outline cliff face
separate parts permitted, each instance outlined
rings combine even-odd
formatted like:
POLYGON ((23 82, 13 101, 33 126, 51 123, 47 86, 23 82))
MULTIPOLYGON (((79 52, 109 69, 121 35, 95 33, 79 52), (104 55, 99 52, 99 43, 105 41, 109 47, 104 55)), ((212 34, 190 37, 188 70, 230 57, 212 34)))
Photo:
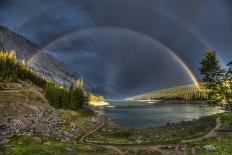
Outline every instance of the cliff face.
POLYGON ((63 84, 68 85, 71 83, 76 82, 74 81, 80 77, 75 73, 69 70, 63 63, 58 61, 51 55, 42 51, 39 47, 30 41, 23 37, 9 30, 8 28, 0 26, 0 50, 15 50, 17 53, 17 57, 20 59, 24 59, 32 69, 46 78, 46 79, 55 81, 58 84, 63 84))

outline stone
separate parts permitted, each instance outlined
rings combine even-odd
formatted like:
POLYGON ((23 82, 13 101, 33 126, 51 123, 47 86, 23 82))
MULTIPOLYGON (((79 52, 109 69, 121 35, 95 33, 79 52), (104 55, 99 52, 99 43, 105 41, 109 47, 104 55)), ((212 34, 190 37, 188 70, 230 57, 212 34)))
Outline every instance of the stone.
POLYGON ((183 147, 182 146, 181 151, 186 151, 186 149, 187 148, 183 147))
POLYGON ((8 139, 4 138, 2 139, 0 139, 0 147, 1 145, 5 145, 10 141, 8 139))
POLYGON ((138 144, 142 143, 142 140, 135 140, 137 144, 138 142, 138 144))
POLYGON ((76 127, 75 123, 70 122, 72 123, 70 123, 71 128, 76 128, 76 127))
POLYGON ((205 145, 203 148, 207 151, 215 151, 216 149, 214 146, 210 145, 205 145))
POLYGON ((67 152, 73 152, 77 149, 75 147, 70 145, 71 146, 66 146, 65 149, 67 152))
POLYGON ((66 131, 63 132, 64 136, 69 137, 69 133, 66 131))
POLYGON ((35 137, 33 138, 36 143, 41 144, 42 142, 41 138, 39 137, 35 137))
POLYGON ((48 141, 43 144, 47 145, 50 145, 51 143, 52 142, 48 141))

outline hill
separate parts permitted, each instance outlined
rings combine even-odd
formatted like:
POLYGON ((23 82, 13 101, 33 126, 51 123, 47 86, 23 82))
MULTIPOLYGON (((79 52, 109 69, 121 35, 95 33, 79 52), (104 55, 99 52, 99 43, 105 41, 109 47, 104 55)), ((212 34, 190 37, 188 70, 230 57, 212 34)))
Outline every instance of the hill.
POLYGON ((204 100, 205 98, 204 93, 200 91, 193 85, 185 85, 183 86, 179 86, 171 88, 161 90, 150 92, 145 93, 143 94, 137 95, 133 97, 128 98, 128 100, 204 100))
MULTIPOLYGON (((64 63, 59 61, 52 56, 41 49, 34 43, 22 36, 13 32, 7 28, 2 26, 0 26, 0 51, 8 51, 15 50, 17 53, 17 58, 20 59, 24 59, 27 63, 28 66, 41 75, 47 80, 52 81, 59 85, 69 85, 75 83, 76 80, 81 78, 79 74, 69 69, 64 63)), ((92 84, 85 80, 85 89, 97 95, 109 96, 109 97, 118 95, 117 93, 110 89, 102 87, 96 87, 92 86, 92 84)))
POLYGON ((43 90, 30 82, 20 81, 16 83, 12 82, 8 82, 0 83, 2 88, 5 90, 0 90, 0 125, 1 131, 4 131, 0 137, 6 135, 20 134, 32 132, 38 132, 46 134, 52 134, 56 132, 59 126, 59 119, 57 111, 52 107, 49 104, 44 95, 43 90))
POLYGON ((47 53, 46 53, 35 44, 22 36, 15 33, 8 29, 8 28, 0 26, 0 51, 8 51, 13 50, 17 51, 17 58, 20 59, 24 59, 24 61, 29 63, 27 65, 33 69, 35 71, 40 74, 48 80, 54 81, 58 84, 63 85, 70 85, 70 83, 74 83, 76 79, 80 78, 78 74, 73 72, 69 70, 67 66, 57 60, 51 55, 47 53), (29 61, 31 57, 33 57, 32 61, 29 61))

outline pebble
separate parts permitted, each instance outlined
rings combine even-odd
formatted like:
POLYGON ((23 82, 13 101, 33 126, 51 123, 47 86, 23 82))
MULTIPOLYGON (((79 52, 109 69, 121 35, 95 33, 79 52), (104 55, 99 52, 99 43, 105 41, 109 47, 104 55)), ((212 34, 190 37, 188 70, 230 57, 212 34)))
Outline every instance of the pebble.
POLYGON ((214 146, 210 145, 205 145, 203 148, 207 151, 215 151, 216 149, 214 146))

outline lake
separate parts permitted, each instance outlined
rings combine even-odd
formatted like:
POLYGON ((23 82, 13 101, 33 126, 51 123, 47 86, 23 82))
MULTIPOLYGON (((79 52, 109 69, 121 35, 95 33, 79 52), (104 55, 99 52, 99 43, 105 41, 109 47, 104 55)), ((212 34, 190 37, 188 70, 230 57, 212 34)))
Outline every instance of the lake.
POLYGON ((108 116, 116 123, 122 126, 126 127, 141 128, 152 127, 156 127, 164 125, 168 123, 168 122, 172 123, 181 121, 185 121, 195 119, 197 119, 202 116, 206 116, 221 112, 218 108, 214 107, 210 107, 206 105, 188 104, 161 103, 150 103, 143 101, 106 101, 110 104, 102 107, 93 108, 94 111, 104 114, 108 116))

